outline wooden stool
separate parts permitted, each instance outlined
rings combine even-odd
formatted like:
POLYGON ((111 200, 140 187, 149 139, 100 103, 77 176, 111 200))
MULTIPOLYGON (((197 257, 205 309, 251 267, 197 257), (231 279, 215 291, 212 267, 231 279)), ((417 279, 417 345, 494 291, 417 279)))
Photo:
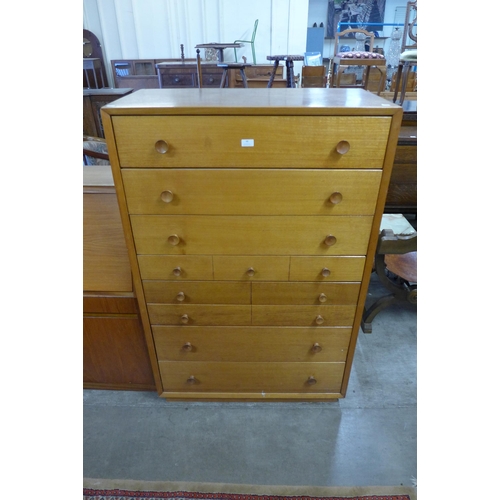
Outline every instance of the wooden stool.
POLYGON ((376 315, 392 304, 398 301, 406 301, 413 304, 417 304, 417 233, 404 217, 400 214, 384 214, 382 220, 375 260, 375 270, 382 284, 392 293, 380 298, 369 308, 364 310, 361 324, 362 332, 367 333, 372 333, 372 322, 376 315))
POLYGON ((272 72, 268 84, 268 88, 272 88, 276 72, 281 60, 285 61, 286 69, 286 74, 287 88, 295 88, 294 65, 293 61, 304 61, 304 55, 272 55, 267 57, 265 59, 274 61, 273 71, 272 72))
POLYGON ((251 64, 241 63, 220 63, 216 66, 223 68, 223 72, 221 80, 220 88, 224 88, 226 85, 226 81, 229 86, 229 80, 228 76, 229 74, 229 70, 239 70, 241 75, 244 88, 248 88, 248 85, 245 72, 245 68, 251 66, 251 64))

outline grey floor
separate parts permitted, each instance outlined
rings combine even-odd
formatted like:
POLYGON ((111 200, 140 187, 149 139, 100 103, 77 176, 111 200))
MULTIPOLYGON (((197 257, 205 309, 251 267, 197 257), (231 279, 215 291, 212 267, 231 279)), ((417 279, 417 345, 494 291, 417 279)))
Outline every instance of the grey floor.
MULTIPOLYGON (((409 304, 391 305, 374 319, 372 334, 366 335, 360 331, 346 398, 334 403, 201 403, 166 402, 154 392, 139 392, 84 390, 83 423, 83 477, 119 479, 209 482, 271 485, 357 486, 382 485, 414 486, 417 476, 417 414, 416 365, 417 319, 416 306, 409 304)), ((386 292, 373 274, 367 303, 386 292)))

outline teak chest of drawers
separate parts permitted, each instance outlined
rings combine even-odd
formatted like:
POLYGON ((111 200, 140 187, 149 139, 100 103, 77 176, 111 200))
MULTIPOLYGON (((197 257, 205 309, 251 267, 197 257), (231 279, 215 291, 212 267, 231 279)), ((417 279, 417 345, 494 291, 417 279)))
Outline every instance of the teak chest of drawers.
POLYGON ((159 395, 169 399, 228 400, 333 400, 345 396, 402 117, 402 108, 363 90, 306 88, 302 89, 175 89, 142 90, 102 107, 102 116, 141 315, 159 395))

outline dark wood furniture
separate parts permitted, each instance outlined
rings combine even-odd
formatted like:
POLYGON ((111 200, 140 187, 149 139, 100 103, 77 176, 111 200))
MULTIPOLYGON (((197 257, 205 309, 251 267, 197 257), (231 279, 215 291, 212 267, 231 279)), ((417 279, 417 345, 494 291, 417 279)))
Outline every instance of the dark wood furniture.
POLYGON ((114 83, 116 88, 131 88, 135 90, 146 88, 159 88, 158 81, 158 76, 156 66, 160 62, 183 63, 196 63, 195 59, 180 58, 176 59, 163 58, 161 59, 133 59, 111 60, 111 65, 113 72, 114 83))
POLYGON ((83 88, 104 88, 109 86, 105 66, 101 45, 99 40, 91 31, 84 29, 83 32, 83 88))
MULTIPOLYGON (((156 64, 157 74, 157 87, 162 88, 199 88, 198 69, 196 59, 195 62, 175 62, 177 63, 166 62, 156 64)), ((223 72, 223 68, 219 68, 215 62, 201 62, 202 86, 206 87, 219 88, 223 72)))
POLYGON ((102 89, 83 89, 83 134, 91 136, 104 138, 104 133, 102 128, 100 112, 101 107, 119 98, 129 94, 134 90, 130 88, 115 89, 107 88, 102 89))
POLYGON ((133 292, 131 272, 110 166, 83 166, 83 240, 84 244, 83 253, 83 387, 101 389, 153 390, 155 385, 138 310, 137 300, 133 292))
POLYGON ((304 61, 304 55, 271 55, 266 57, 267 60, 274 61, 273 71, 269 79, 267 87, 272 88, 276 74, 276 72, 280 64, 280 61, 285 61, 286 71, 286 76, 287 88, 295 88, 294 61, 304 61))
POLYGON ((391 178, 385 206, 385 213, 394 213, 417 214, 417 101, 407 101, 403 102, 403 119, 399 135, 391 178))
POLYGON ((103 120, 138 301, 159 394, 170 399, 281 401, 285 400, 330 401, 345 396, 380 227, 402 114, 400 107, 360 89, 248 89, 241 92, 204 88, 194 92, 190 89, 141 90, 103 108, 103 120))
POLYGON ((389 306, 400 301, 417 305, 417 233, 402 214, 384 214, 381 224, 374 264, 374 269, 382 285, 388 290, 389 294, 381 297, 369 306, 364 308, 361 328, 364 333, 372 333, 372 322, 377 315, 389 306))

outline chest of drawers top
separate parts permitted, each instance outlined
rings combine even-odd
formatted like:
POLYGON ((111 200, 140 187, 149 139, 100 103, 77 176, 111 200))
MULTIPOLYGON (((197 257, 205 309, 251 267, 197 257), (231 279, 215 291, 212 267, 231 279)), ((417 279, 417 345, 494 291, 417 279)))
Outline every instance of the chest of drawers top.
POLYGON ((244 89, 142 89, 108 104, 103 108, 105 113, 112 115, 163 115, 167 114, 184 115, 272 115, 330 115, 353 116, 387 116, 403 112, 401 107, 362 89, 326 89, 320 88, 278 89, 256 88, 244 89))

